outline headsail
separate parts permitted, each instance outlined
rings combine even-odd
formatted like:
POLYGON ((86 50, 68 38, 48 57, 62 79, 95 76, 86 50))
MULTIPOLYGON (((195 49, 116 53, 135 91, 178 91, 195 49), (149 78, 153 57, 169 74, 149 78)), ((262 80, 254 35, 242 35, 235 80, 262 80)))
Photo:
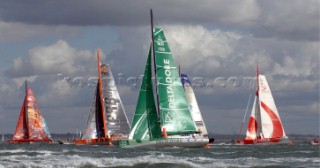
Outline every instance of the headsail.
POLYGON ((15 134, 14 132, 13 140, 18 140, 27 139, 29 138, 27 122, 26 110, 25 105, 27 100, 27 96, 25 95, 24 101, 23 101, 21 109, 18 120, 16 127, 15 134))
POLYGON ((191 86, 191 83, 187 75, 185 74, 181 74, 181 79, 185 92, 186 96, 189 106, 193 119, 196 125, 198 131, 202 133, 203 136, 207 136, 208 134, 206 127, 201 114, 196 98, 193 90, 191 86))
POLYGON ((154 48, 156 61, 157 85, 159 92, 159 105, 161 124, 161 128, 165 128, 168 134, 181 134, 188 133, 197 132, 197 130, 193 120, 191 114, 178 73, 177 67, 174 61, 168 44, 165 36, 163 30, 155 27, 153 31, 154 35, 154 48))
POLYGON ((144 75, 140 90, 137 104, 132 124, 129 139, 133 139, 137 140, 146 139, 160 138, 161 134, 159 125, 157 121, 158 119, 155 103, 153 95, 151 73, 152 75, 151 64, 151 49, 150 47, 145 69, 144 75))
POLYGON ((89 115, 88 117, 86 126, 82 139, 94 139, 98 138, 96 122, 96 114, 98 109, 96 103, 97 95, 99 88, 98 83, 94 94, 93 99, 92 107, 90 109, 89 115))
MULTIPOLYGON (((245 139, 248 140, 252 140, 256 139, 259 134, 258 129, 259 125, 262 125, 257 122, 260 121, 260 115, 258 103, 258 98, 256 95, 254 101, 250 118, 248 124, 248 126, 245 139)), ((260 127, 261 129, 261 126, 260 127)))

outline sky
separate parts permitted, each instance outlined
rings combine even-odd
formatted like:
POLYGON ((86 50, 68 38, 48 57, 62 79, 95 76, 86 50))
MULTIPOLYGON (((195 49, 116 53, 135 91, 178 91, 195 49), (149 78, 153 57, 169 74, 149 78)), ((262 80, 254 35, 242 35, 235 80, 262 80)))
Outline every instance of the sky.
POLYGON ((209 132, 223 134, 238 134, 246 111, 245 128, 251 108, 252 100, 248 101, 255 88, 251 86, 257 71, 255 66, 259 65, 260 73, 266 76, 273 94, 286 134, 319 134, 319 63, 319 26, 319 0, 270 0, 266 1, 246 0, 201 0, 197 1, 169 0, 91 0, 69 0, 65 1, 47 0, 31 0, 27 1, 9 0, 0 0, 0 133, 14 133, 24 96, 24 81, 28 80, 29 86, 33 88, 39 108, 46 121, 51 133, 72 133, 84 129, 92 101, 94 90, 90 79, 97 75, 96 49, 100 48, 102 52, 102 62, 109 64, 111 68, 130 123, 134 113, 141 81, 139 77, 143 74, 151 38, 149 9, 153 9, 154 25, 163 29, 176 63, 181 66, 181 72, 188 74, 191 79, 201 112, 209 132))

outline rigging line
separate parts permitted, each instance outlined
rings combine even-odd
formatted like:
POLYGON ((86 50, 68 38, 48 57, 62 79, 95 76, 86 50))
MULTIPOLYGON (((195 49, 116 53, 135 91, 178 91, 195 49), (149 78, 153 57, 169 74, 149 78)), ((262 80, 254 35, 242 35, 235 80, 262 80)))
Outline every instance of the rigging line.
POLYGON ((253 83, 249 97, 249 98, 246 109, 245 115, 244 115, 242 123, 240 129, 237 139, 239 139, 240 136, 242 131, 245 120, 248 110, 251 100, 252 94, 253 91, 254 93, 254 88, 256 81, 256 79, 253 83))

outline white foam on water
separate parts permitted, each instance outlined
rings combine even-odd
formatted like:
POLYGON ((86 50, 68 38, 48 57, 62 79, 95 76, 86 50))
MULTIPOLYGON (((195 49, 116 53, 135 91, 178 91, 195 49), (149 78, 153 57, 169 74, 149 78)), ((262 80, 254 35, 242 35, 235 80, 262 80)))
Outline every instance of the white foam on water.
POLYGON ((99 167, 103 167, 126 166, 134 166, 140 164, 146 164, 148 165, 165 163, 169 164, 178 165, 184 165, 190 167, 204 167, 193 162, 189 158, 183 157, 177 157, 165 155, 149 155, 140 157, 126 158, 106 157, 100 158, 96 158, 84 157, 77 155, 68 155, 70 156, 58 155, 47 156, 43 155, 32 156, 24 155, 13 155, 11 156, 5 156, 1 158, 0 166, 8 167, 12 166, 13 167, 53 167, 80 167, 86 165, 91 165, 99 167))
POLYGON ((163 163, 177 165, 184 165, 190 167, 203 167, 200 165, 196 164, 189 160, 189 158, 183 157, 176 157, 168 155, 161 154, 159 155, 149 155, 140 157, 130 158, 114 158, 111 160, 108 158, 104 160, 112 164, 108 166, 125 166, 129 165, 130 166, 134 166, 140 164, 149 164, 147 165, 159 164, 163 163))
POLYGON ((80 155, 51 155, 53 156, 39 155, 34 156, 22 155, 6 156, 0 159, 0 166, 9 167, 53 167, 72 167, 93 166, 100 167, 135 166, 140 164, 151 165, 160 164, 164 163, 179 166, 183 165, 187 167, 245 167, 266 166, 279 165, 278 162, 274 163, 270 163, 271 160, 266 160, 249 157, 244 158, 230 159, 218 159, 207 157, 196 157, 192 158, 184 157, 178 157, 164 154, 160 153, 160 154, 142 156, 142 157, 125 158, 107 157, 97 158, 78 156, 80 155))
POLYGON ((316 157, 309 158, 301 157, 283 157, 281 158, 272 158, 262 159, 265 160, 267 162, 276 163, 284 165, 289 165, 287 166, 293 165, 301 167, 319 167, 320 159, 320 158, 316 157))
MULTIPOLYGON (((43 167, 47 168, 64 167, 81 167, 86 166, 99 167, 136 166, 141 164, 149 166, 147 165, 169 164, 177 167, 181 166, 186 167, 249 167, 278 166, 282 166, 315 167, 319 166, 320 158, 294 157, 284 157, 260 158, 252 157, 230 158, 231 157, 226 158, 204 157, 205 156, 195 157, 173 156, 176 151, 146 151, 144 157, 138 152, 139 156, 134 157, 135 153, 132 153, 133 157, 125 158, 112 157, 109 155, 103 155, 102 157, 90 155, 93 153, 118 153, 114 151, 97 150, 97 151, 70 150, 54 151, 43 150, 37 151, 28 151, 20 149, 15 150, 9 150, 14 155, 1 156, 0 161, 0 168, 5 167, 43 167), (29 155, 29 152, 36 152, 36 155, 29 155), (70 152, 76 152, 77 154, 72 155, 68 154, 70 152), (87 156, 83 156, 84 152, 88 153, 87 156), (22 154, 18 153, 22 152, 22 154)), ((217 152, 211 151, 212 155, 232 154, 237 152, 217 152)))
POLYGON ((19 149, 14 149, 12 150, 0 150, 0 153, 19 153, 24 152, 27 150, 19 149))
POLYGON ((53 153, 57 153, 57 152, 46 150, 32 150, 16 149, 12 149, 10 150, 0 150, 0 153, 34 153, 45 154, 49 154, 49 155, 53 153))
POLYGON ((232 151, 234 152, 210 152, 211 154, 216 155, 225 155, 239 153, 236 151, 232 151))

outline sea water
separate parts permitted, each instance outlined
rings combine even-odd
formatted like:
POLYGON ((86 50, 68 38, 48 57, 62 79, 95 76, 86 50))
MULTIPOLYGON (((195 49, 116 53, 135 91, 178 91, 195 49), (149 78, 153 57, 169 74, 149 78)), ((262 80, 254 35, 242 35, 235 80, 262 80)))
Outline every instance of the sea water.
POLYGON ((80 167, 84 168, 107 167, 121 167, 125 168, 134 167, 138 168, 143 167, 153 168, 158 167, 162 168, 171 167, 187 168, 196 167, 266 167, 320 167, 320 159, 319 146, 314 146, 306 144, 282 145, 251 145, 247 146, 241 145, 220 144, 214 145, 209 149, 203 148, 199 149, 177 148, 155 148, 133 149, 126 149, 103 146, 82 146, 70 145, 48 144, 16 144, 12 145, 4 143, 0 143, 0 168, 5 167, 42 167, 46 168, 67 167, 80 167))

